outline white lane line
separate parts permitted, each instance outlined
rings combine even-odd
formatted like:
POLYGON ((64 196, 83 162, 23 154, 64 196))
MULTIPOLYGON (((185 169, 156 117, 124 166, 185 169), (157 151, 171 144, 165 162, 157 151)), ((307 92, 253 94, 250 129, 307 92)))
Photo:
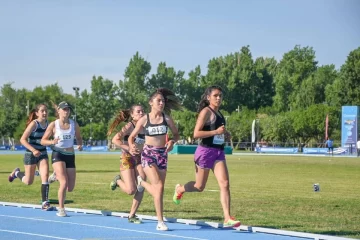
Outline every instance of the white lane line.
POLYGON ((12 231, 10 230, 0 229, 0 232, 4 232, 13 233, 26 235, 37 236, 49 238, 55 239, 66 240, 75 240, 77 239, 65 238, 58 237, 47 235, 37 234, 26 232, 12 231))
POLYGON ((131 232, 143 233, 156 235, 173 237, 176 238, 188 239, 199 240, 208 240, 203 238, 198 238, 182 236, 175 235, 171 234, 157 233, 152 232, 135 230, 123 228, 113 227, 104 226, 98 225, 86 224, 67 222, 58 221, 54 220, 50 220, 34 218, 21 217, 17 216, 5 215, 0 214, 1 217, 15 218, 19 219, 23 219, 37 221, 49 222, 67 224, 72 225, 76 225, 83 226, 100 228, 109 229, 119 230, 131 232))

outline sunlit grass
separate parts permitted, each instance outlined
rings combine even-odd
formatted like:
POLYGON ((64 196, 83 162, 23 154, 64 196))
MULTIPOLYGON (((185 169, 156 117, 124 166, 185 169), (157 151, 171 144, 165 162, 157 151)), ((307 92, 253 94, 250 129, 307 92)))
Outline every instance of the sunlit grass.
MULTIPOLYGON (((345 236, 360 239, 360 159, 352 158, 307 157, 275 156, 241 156, 229 155, 227 159, 231 180, 232 214, 238 218, 246 225, 268 227, 289 230, 345 236), (319 183, 321 192, 313 192, 313 183, 319 183)), ((76 156, 77 172, 77 182, 75 190, 67 195, 67 199, 74 201, 66 205, 70 207, 128 212, 133 198, 119 191, 111 191, 108 186, 112 178, 118 173, 119 161, 119 155, 89 154, 80 154, 76 156)), ((183 183, 194 179, 193 155, 170 155, 165 190, 164 205, 165 217, 170 217, 216 221, 223 222, 217 182, 211 173, 205 192, 199 193, 189 193, 184 195, 181 205, 175 205, 171 202, 175 183, 183 183)), ((39 204, 40 196, 40 181, 38 177, 32 186, 26 186, 17 180, 12 183, 7 182, 7 177, 10 171, 17 166, 22 167, 22 155, 0 155, 0 190, 1 194, 0 201, 39 204)), ((152 198, 149 194, 145 193, 143 202, 139 210, 139 214, 155 215, 152 198)), ((50 199, 56 199, 58 183, 53 183, 50 189, 50 199)))

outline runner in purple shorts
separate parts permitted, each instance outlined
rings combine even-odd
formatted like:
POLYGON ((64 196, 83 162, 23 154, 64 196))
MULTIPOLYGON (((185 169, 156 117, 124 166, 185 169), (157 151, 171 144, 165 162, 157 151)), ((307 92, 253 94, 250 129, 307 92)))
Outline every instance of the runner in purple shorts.
POLYGON ((142 177, 138 175, 138 185, 143 187, 153 196, 156 213, 158 221, 157 230, 163 231, 167 231, 168 229, 163 220, 163 203, 164 185, 166 176, 167 164, 167 153, 172 150, 174 144, 179 138, 178 130, 175 126, 173 119, 169 115, 171 110, 181 109, 181 105, 173 92, 165 88, 159 88, 150 96, 149 103, 151 107, 150 113, 142 117, 137 123, 128 140, 131 155, 135 155, 140 154, 140 150, 135 143, 136 136, 141 132, 145 130, 145 144, 142 152, 141 153, 141 163, 146 176, 150 181, 150 183, 144 181, 142 177), (172 140, 167 141, 166 136, 169 127, 174 137, 172 140))
MULTIPOLYGON (((129 152, 128 137, 134 129, 137 122, 140 118, 144 116, 144 108, 140 105, 136 104, 131 106, 129 110, 123 110, 119 112, 110 127, 108 133, 108 137, 121 122, 128 122, 120 131, 116 133, 112 139, 112 143, 121 148, 122 152, 120 163, 120 171, 121 175, 116 175, 110 185, 111 190, 115 190, 118 186, 125 194, 134 195, 132 204, 128 218, 128 221, 134 223, 141 223, 141 220, 135 215, 143 198, 144 188, 142 187, 137 188, 137 176, 140 176, 146 180, 145 174, 141 165, 141 155, 139 154, 132 156, 129 152)), ((135 138, 135 142, 140 152, 141 152, 145 141, 145 136, 144 132, 140 132, 135 138)))
POLYGON ((238 227, 241 223, 230 215, 230 199, 229 176, 228 170, 225 158, 224 147, 225 140, 230 140, 230 135, 225 128, 226 123, 224 117, 219 110, 223 98, 222 89, 218 86, 212 86, 206 89, 199 104, 198 111, 198 116, 194 132, 194 138, 201 139, 201 142, 197 148, 194 156, 196 180, 195 181, 191 181, 183 185, 177 184, 175 187, 175 192, 173 198, 173 202, 179 205, 184 192, 202 192, 205 188, 208 178, 210 170, 213 171, 220 187, 220 201, 223 209, 224 219, 223 227, 238 227))

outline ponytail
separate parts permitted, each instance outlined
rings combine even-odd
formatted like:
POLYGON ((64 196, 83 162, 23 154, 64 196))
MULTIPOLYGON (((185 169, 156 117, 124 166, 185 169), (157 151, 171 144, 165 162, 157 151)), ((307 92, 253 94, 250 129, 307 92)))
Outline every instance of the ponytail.
POLYGON ((107 136, 111 135, 111 134, 116 127, 122 122, 127 121, 130 119, 131 115, 130 109, 126 109, 128 110, 122 110, 118 113, 113 122, 110 126, 110 127, 107 133, 107 136))

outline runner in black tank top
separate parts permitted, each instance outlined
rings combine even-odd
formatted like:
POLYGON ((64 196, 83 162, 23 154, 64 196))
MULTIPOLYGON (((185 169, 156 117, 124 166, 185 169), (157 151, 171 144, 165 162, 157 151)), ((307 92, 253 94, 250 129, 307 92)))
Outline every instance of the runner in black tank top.
POLYGON ((221 197, 220 201, 223 208, 224 220, 223 227, 236 227, 240 226, 240 222, 230 215, 230 199, 229 178, 227 166, 225 158, 224 147, 225 140, 229 140, 225 136, 229 135, 225 128, 226 122, 219 110, 222 102, 222 89, 217 86, 212 86, 207 88, 200 102, 198 111, 199 115, 197 121, 194 131, 194 138, 198 138, 201 139, 201 144, 197 147, 194 158, 195 166, 196 181, 190 181, 183 185, 179 184, 175 185, 175 191, 173 197, 173 202, 179 205, 185 192, 202 192, 205 188, 208 179, 209 171, 213 171, 220 187, 221 197))

